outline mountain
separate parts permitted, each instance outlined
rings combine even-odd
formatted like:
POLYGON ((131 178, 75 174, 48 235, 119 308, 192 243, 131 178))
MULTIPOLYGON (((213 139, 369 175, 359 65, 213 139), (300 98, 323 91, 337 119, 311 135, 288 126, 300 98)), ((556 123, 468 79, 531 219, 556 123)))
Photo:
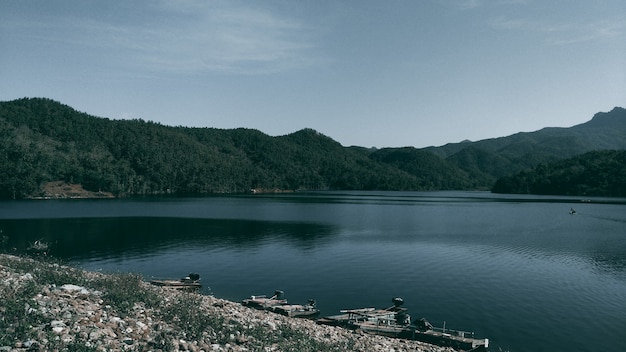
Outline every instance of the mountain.
POLYGON ((542 164, 528 171, 521 172, 515 175, 500 178, 496 183, 493 189, 494 193, 509 193, 584 196, 605 196, 626 197, 626 151, 605 150, 590 152, 571 158, 546 165, 542 164))
POLYGON ((422 149, 437 155, 468 173, 472 178, 478 180, 481 185, 493 184, 497 178, 516 173, 533 167, 541 163, 548 163, 595 150, 611 149, 616 150, 626 149, 626 109, 617 107, 606 113, 598 113, 588 122, 567 128, 548 127, 534 132, 520 133, 505 137, 489 139, 473 142, 450 143, 440 147, 430 147, 422 149))
POLYGON ((409 147, 374 149, 347 147, 312 129, 304 129, 284 136, 272 137, 253 129, 229 129, 173 127, 142 120, 114 120, 92 116, 55 101, 43 98, 25 98, 0 103, 0 198, 20 198, 56 196, 50 191, 62 189, 64 183, 75 193, 80 193, 76 185, 81 185, 86 194, 111 194, 117 197, 154 194, 195 195, 199 194, 333 189, 338 190, 414 190, 491 189, 497 179, 545 163, 599 149, 626 149, 626 109, 616 108, 608 113, 597 113, 590 122, 569 128, 547 128, 533 133, 520 133, 507 137, 419 149, 409 147))
POLYGON ((377 161, 394 167, 410 174, 417 178, 421 188, 429 190, 457 189, 470 189, 474 188, 478 185, 471 179, 469 174, 434 154, 426 151, 409 147, 403 148, 386 148, 374 151, 370 154, 370 158, 377 161))
POLYGON ((91 116, 49 99, 37 98, 0 102, 0 198, 24 198, 36 196, 56 196, 46 192, 46 186, 55 181, 55 189, 59 189, 59 181, 74 185, 79 183, 87 191, 109 193, 118 196, 157 194, 178 194, 240 193, 252 190, 268 191, 308 189, 417 190, 427 189, 416 176, 393 166, 373 159, 359 148, 346 148, 330 138, 308 128, 285 136, 271 137, 257 130, 171 127, 141 120, 112 120, 91 116))

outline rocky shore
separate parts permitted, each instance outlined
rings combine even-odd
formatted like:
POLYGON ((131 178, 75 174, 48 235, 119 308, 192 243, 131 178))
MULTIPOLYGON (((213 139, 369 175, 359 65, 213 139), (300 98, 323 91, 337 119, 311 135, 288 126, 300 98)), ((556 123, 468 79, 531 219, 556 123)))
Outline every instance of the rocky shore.
POLYGON ((334 327, 318 325, 310 320, 290 318, 268 312, 251 309, 237 303, 210 296, 181 292, 155 287, 143 282, 139 276, 131 274, 104 274, 84 271, 50 262, 0 254, 0 351, 399 351, 450 352, 455 350, 418 342, 370 335, 334 327))

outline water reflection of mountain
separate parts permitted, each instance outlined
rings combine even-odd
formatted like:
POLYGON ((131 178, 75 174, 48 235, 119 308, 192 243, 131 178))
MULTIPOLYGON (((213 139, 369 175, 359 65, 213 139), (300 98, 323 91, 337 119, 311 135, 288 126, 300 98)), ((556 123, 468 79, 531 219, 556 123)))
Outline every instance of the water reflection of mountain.
POLYGON ((7 249, 23 252, 36 240, 50 244, 50 254, 58 258, 73 259, 92 257, 123 255, 129 251, 135 254, 146 253, 163 248, 180 246, 191 247, 222 247, 245 248, 253 247, 267 241, 277 241, 305 250, 316 246, 335 233, 332 226, 311 223, 260 221, 228 219, 215 219, 144 217, 123 217, 119 218, 72 218, 0 220, 0 228, 7 239, 5 245, 7 249))

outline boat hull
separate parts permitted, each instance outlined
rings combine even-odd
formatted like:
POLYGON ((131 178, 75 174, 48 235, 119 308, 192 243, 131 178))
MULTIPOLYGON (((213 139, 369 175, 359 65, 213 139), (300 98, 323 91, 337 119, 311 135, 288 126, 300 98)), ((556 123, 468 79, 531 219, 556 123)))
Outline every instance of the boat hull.
POLYGON ((150 284, 161 287, 166 288, 184 291, 196 291, 201 288, 201 284, 196 282, 185 282, 177 280, 150 280, 150 284))
POLYGON ((276 313, 290 317, 314 317, 319 314, 319 310, 312 306, 295 305, 291 305, 287 304, 288 305, 282 305, 274 307, 272 310, 276 313))

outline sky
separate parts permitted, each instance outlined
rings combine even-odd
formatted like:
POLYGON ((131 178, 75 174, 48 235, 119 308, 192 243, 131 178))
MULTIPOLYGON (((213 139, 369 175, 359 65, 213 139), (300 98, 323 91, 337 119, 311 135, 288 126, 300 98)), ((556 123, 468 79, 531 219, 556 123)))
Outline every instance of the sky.
POLYGON ((626 106, 626 0, 378 0, 276 0, 253 1, 171 0, 0 0, 0 102, 27 97, 47 97, 92 115, 114 119, 141 119, 172 126, 256 129, 275 137, 310 127, 346 146, 378 147, 435 146, 466 140, 478 140, 537 130, 546 127, 568 127, 589 121, 595 113, 626 106))

